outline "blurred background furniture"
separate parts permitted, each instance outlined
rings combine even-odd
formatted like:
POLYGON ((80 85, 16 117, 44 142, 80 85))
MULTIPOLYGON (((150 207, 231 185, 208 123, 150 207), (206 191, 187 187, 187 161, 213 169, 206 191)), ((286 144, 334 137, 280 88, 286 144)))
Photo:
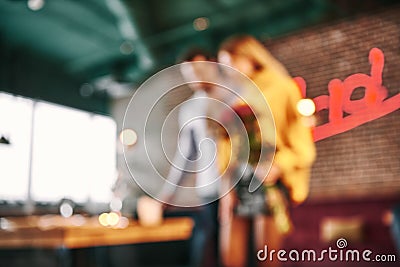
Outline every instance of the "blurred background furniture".
MULTIPOLYGON (((69 218, 65 218, 57 215, 45 215, 43 216, 15 217, 1 218, 0 243, 0 262, 3 263, 7 262, 13 265, 18 264, 18 260, 12 259, 8 262, 5 256, 7 252, 12 255, 21 251, 27 251, 46 250, 50 254, 53 250, 55 260, 50 266, 80 266, 80 262, 99 264, 98 261, 103 261, 102 265, 111 261, 108 251, 126 245, 149 243, 172 242, 186 240, 191 237, 193 225, 193 221, 189 218, 182 217, 176 218, 166 218, 159 226, 145 227, 140 225, 137 221, 131 220, 127 220, 112 227, 102 226, 98 216, 93 217, 73 216, 69 218), (94 261, 89 255, 77 257, 73 257, 80 254, 85 249, 92 249, 95 253, 94 261)), ((35 258, 29 259, 34 262, 35 258)))

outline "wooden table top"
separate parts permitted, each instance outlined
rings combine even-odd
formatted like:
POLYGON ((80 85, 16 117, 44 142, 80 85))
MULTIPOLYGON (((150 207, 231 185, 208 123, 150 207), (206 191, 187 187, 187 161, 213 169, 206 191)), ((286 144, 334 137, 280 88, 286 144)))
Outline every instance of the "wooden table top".
POLYGON ((184 217, 176 218, 165 218, 161 224, 157 226, 147 227, 140 225, 136 220, 126 220, 125 225, 118 225, 114 227, 107 227, 100 224, 97 216, 93 217, 73 216, 69 218, 64 218, 60 216, 47 215, 45 216, 36 216, 5 218, 1 218, 0 239, 0 248, 27 248, 31 247, 54 248, 64 247, 67 248, 79 248, 99 246, 106 246, 153 242, 160 242, 182 240, 189 239, 192 233, 193 223, 192 219, 184 217))

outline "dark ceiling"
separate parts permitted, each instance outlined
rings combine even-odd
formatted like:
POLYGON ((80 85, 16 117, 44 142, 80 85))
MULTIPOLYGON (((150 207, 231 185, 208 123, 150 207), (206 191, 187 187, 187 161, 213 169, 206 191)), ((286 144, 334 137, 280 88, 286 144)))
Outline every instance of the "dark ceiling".
POLYGON ((220 41, 231 34, 241 32, 251 33, 261 38, 272 38, 329 19, 345 1, 310 0, 146 0, 0 0, 0 90, 47 100, 90 110, 106 111, 108 95, 118 95, 120 89, 134 88, 138 84, 156 71, 175 62, 175 58, 184 48, 195 45, 204 47, 211 51, 215 51, 220 41))

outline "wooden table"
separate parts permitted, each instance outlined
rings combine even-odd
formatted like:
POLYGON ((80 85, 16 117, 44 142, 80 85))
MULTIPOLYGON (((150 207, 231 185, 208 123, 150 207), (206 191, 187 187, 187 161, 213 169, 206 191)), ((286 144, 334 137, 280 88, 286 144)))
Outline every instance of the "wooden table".
POLYGON ((98 217, 79 217, 64 218, 60 216, 37 216, 6 218, 1 220, 0 239, 0 248, 28 248, 32 247, 53 248, 69 248, 67 249, 101 246, 107 246, 153 242, 159 242, 181 240, 189 239, 192 233, 193 223, 192 219, 184 217, 178 218, 166 218, 160 226, 148 227, 141 226, 136 220, 131 220, 123 227, 106 227, 101 225, 98 221, 98 217))

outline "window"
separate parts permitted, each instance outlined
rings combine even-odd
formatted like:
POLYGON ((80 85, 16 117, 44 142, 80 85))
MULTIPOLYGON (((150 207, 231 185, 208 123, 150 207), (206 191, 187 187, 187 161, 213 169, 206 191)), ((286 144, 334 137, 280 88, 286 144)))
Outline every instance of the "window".
POLYGON ((23 98, 0 93, 0 135, 8 140, 11 144, 0 144, 0 200, 16 201, 25 200, 28 192, 29 172, 30 147, 31 139, 31 131, 32 111, 33 101, 23 98))
POLYGON ((18 111, 19 116, 9 116, 10 125, 18 125, 12 127, 7 125, 12 145, 3 145, 0 156, 8 160, 6 169, 0 168, 0 199, 10 200, 12 196, 18 194, 18 199, 27 197, 29 176, 31 176, 31 196, 34 201, 55 203, 64 198, 68 198, 78 203, 83 203, 89 201, 106 203, 111 199, 111 186, 115 179, 116 157, 116 126, 112 118, 48 103, 30 101, 29 109, 24 106, 19 107, 15 102, 9 103, 7 110, 0 109, 0 115, 1 119, 18 107, 26 113, 18 111), (18 152, 10 149, 14 147, 19 147, 18 152), (3 178, 11 177, 12 183, 3 178), (7 186, 7 190, 3 190, 3 184, 7 186), (19 172, 16 180, 15 172, 19 172), (33 156, 31 162, 29 155, 33 156))

